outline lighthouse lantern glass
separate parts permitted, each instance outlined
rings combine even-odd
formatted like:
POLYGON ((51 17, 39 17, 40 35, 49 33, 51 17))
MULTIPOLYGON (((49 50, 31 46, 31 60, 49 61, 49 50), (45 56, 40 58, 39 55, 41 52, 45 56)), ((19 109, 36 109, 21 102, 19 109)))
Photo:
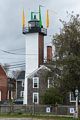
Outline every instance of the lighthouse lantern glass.
POLYGON ((35 22, 30 22, 29 25, 29 27, 35 27, 35 22))
POLYGON ((38 20, 36 23, 36 27, 40 27, 38 20))

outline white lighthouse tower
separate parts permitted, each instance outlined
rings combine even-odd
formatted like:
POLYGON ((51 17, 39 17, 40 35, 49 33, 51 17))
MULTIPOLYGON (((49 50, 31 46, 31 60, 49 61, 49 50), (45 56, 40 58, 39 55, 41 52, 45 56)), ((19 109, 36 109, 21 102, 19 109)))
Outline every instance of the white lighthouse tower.
POLYGON ((28 20, 28 27, 25 27, 23 30, 23 34, 25 35, 26 41, 26 69, 25 74, 26 72, 25 76, 24 89, 24 104, 28 104, 27 96, 28 84, 28 76, 34 71, 41 65, 43 64, 44 60, 44 36, 47 35, 47 30, 40 25, 40 20, 36 19, 36 17, 34 14, 33 20, 32 18, 29 22, 28 20))

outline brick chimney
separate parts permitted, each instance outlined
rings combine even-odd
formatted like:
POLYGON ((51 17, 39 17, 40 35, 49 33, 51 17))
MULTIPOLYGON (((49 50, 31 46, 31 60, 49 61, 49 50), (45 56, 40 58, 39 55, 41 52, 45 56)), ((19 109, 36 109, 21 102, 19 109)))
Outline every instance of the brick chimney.
POLYGON ((47 46, 47 61, 48 63, 52 61, 52 46, 47 46))

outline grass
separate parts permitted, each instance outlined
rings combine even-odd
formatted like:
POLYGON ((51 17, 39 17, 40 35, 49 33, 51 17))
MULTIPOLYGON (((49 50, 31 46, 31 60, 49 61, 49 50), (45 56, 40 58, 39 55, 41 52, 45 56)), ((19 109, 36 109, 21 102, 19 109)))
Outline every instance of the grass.
POLYGON ((70 117, 66 117, 62 116, 64 117, 58 116, 51 116, 45 115, 41 115, 35 114, 37 115, 28 114, 14 113, 9 113, 7 114, 0 114, 0 118, 33 118, 33 120, 38 120, 36 119, 40 120, 38 119, 43 120, 80 120, 80 118, 76 119, 70 117))

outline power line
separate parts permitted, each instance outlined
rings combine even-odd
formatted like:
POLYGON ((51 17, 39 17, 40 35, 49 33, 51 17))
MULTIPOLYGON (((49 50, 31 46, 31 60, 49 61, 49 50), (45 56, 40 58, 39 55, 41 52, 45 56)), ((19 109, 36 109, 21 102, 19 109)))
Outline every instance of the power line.
POLYGON ((37 54, 21 54, 8 51, 0 49, 0 51, 1 51, 8 54, 17 55, 39 55, 37 54))
POLYGON ((25 63, 25 60, 21 60, 23 61, 14 61, 10 62, 10 64, 19 63, 25 63))
POLYGON ((25 65, 21 65, 21 66, 10 67, 9 69, 19 68, 24 67, 25 67, 25 65))
POLYGON ((19 55, 25 55, 23 54, 19 54, 12 52, 0 49, 1 51, 8 54, 19 55))
POLYGON ((19 64, 10 64, 10 66, 15 66, 24 65, 26 63, 23 63, 19 64))
POLYGON ((16 51, 21 50, 25 50, 25 48, 19 48, 17 49, 11 49, 8 51, 16 51))
POLYGON ((22 64, 11 64, 13 65, 9 64, 9 68, 8 66, 9 70, 11 69, 24 67, 26 66, 25 63, 20 63, 22 64))

